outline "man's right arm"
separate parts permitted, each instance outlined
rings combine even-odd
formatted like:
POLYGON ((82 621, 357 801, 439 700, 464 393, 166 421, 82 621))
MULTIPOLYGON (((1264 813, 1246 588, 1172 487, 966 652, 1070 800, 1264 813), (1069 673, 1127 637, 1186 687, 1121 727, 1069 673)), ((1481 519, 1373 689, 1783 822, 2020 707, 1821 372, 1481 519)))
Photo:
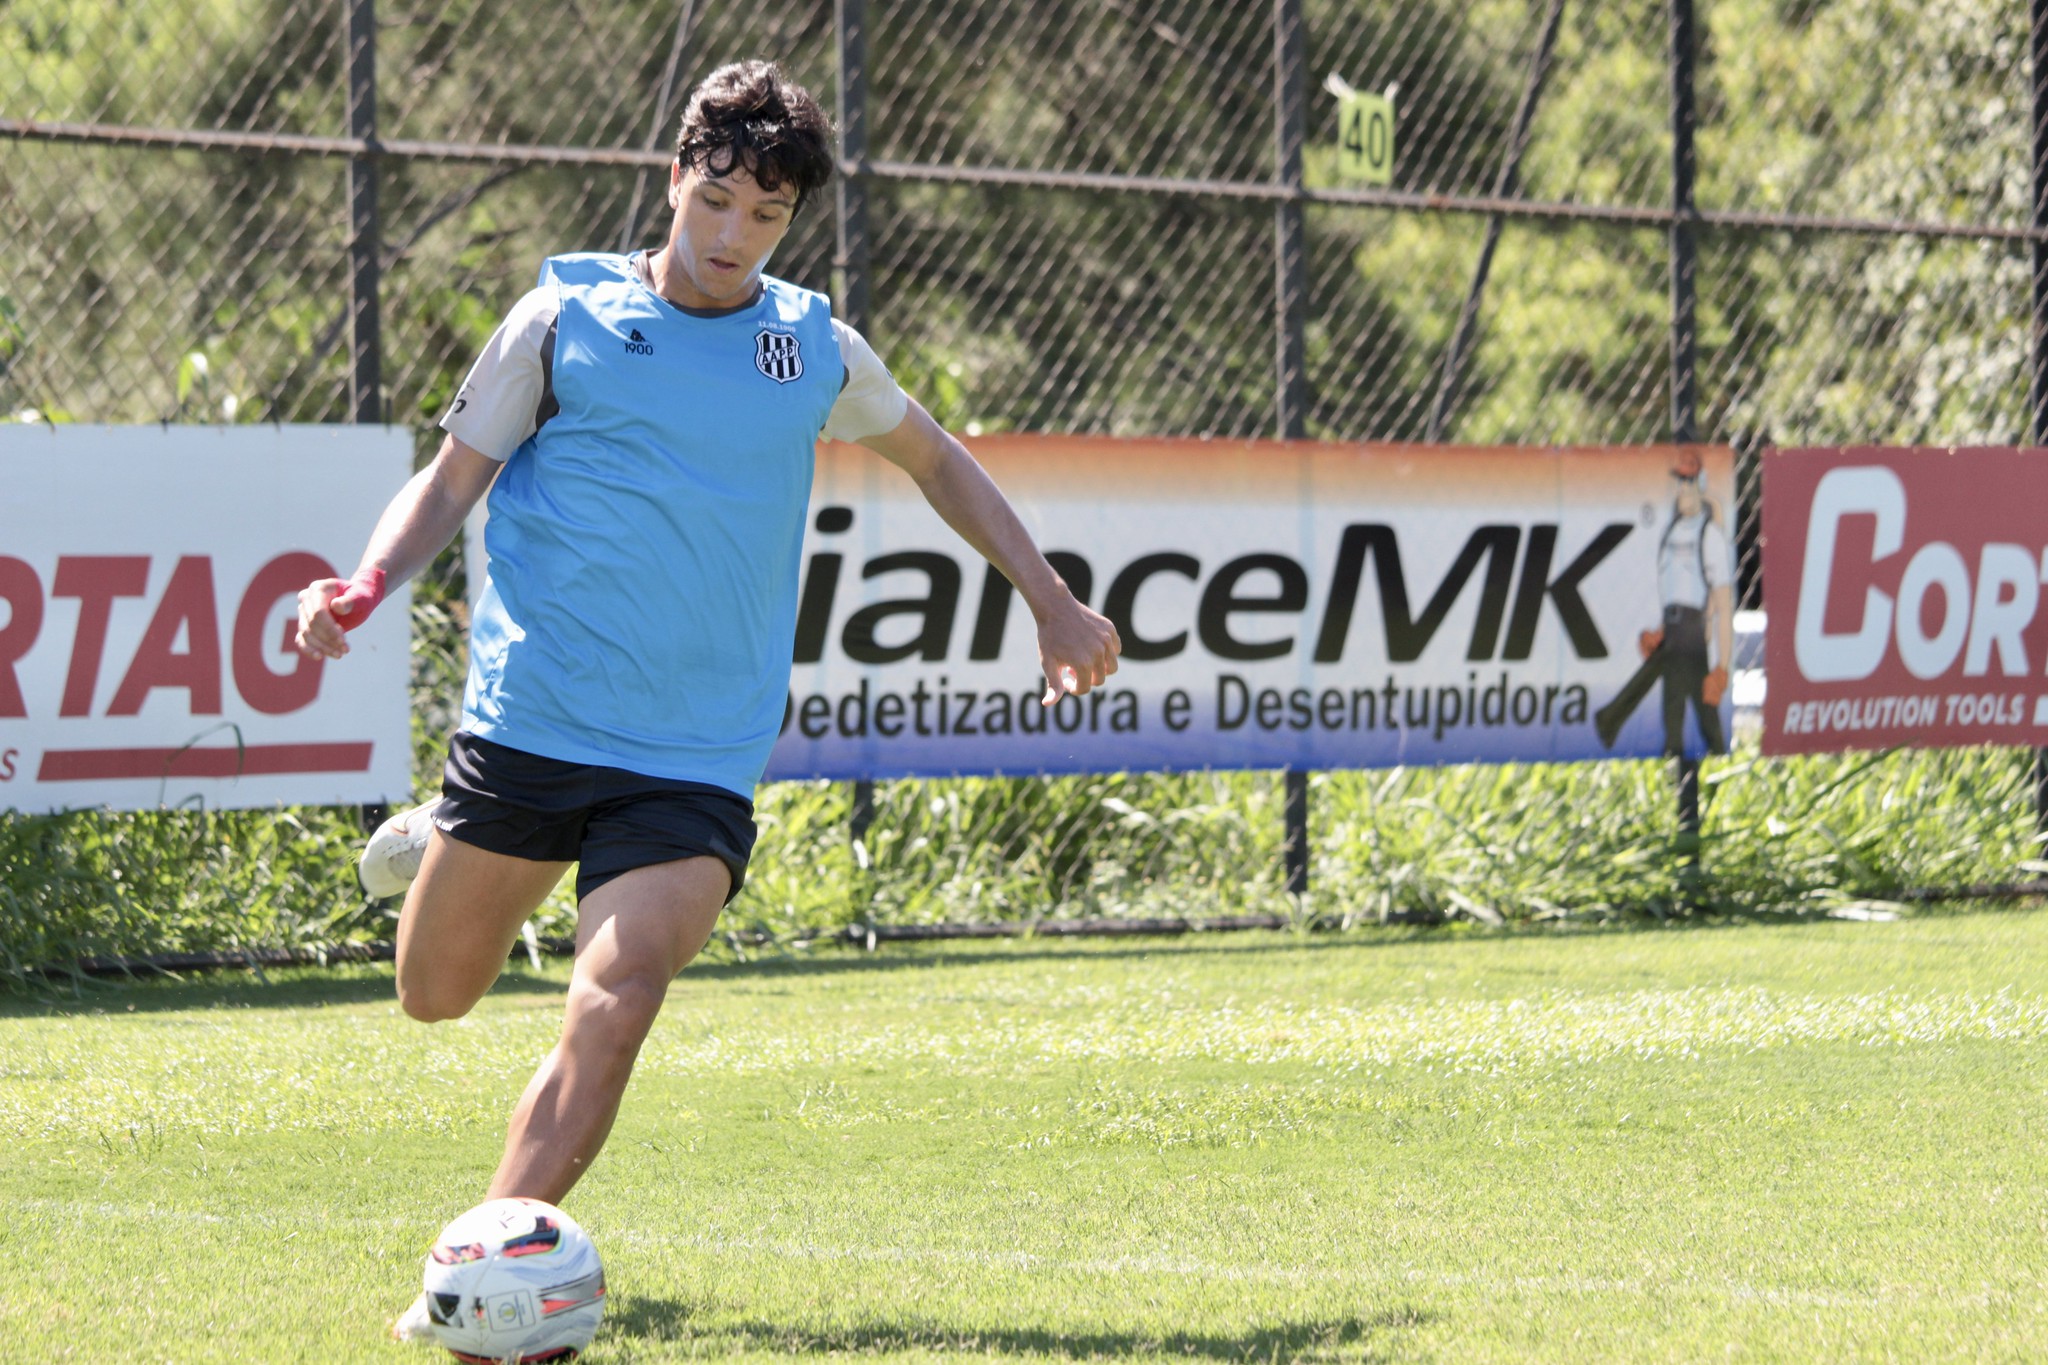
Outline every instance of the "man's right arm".
POLYGON ((452 539, 475 503, 490 487, 499 469, 553 411, 551 376, 554 329, 559 307, 553 289, 540 286, 522 297, 496 329, 440 423, 448 434, 436 459, 403 488, 384 512, 353 578, 317 580, 301 592, 298 648, 309 657, 337 658, 348 652, 344 633, 365 620, 386 592, 421 572, 452 539))
POLYGON ((348 652, 343 621, 350 616, 363 619, 388 587, 396 587, 418 574, 450 543, 474 505, 488 490, 502 465, 450 434, 435 459, 411 479, 387 507, 373 533, 356 574, 349 580, 328 578, 316 581, 300 592, 298 647, 308 657, 336 659, 348 652))

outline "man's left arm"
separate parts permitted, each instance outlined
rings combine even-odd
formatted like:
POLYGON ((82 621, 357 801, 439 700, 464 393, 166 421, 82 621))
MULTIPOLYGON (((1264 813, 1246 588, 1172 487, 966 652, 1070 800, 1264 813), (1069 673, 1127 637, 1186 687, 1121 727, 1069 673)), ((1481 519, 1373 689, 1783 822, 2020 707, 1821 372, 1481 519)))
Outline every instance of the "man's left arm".
POLYGON ((912 399, 901 422, 889 432, 860 438, 860 442, 909 474, 933 508, 969 544, 1008 578, 1026 601, 1036 622, 1040 661, 1048 684, 1044 704, 1057 702, 1061 689, 1084 695, 1116 671, 1121 643, 1113 624, 1078 600, 1044 557, 998 487, 967 449, 912 399))

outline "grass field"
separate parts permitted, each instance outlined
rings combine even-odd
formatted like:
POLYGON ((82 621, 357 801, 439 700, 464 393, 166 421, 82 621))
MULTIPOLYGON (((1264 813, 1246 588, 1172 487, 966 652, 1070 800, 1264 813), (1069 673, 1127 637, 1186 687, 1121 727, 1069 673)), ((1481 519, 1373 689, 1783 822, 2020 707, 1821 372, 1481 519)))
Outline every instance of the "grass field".
MULTIPOLYGON (((1483 933, 1386 930, 1093 945, 1040 943, 692 968, 673 992, 604 1160, 568 1203, 603 1249, 615 1294, 591 1362, 817 1355, 1134 1360, 1639 1360, 2042 1359, 2048 1342, 2048 911, 2006 911, 1861 922, 1483 933)), ((366 969, 128 987, 0 1007, 0 1331, 37 1360, 431 1360, 380 1340, 437 1228, 481 1195, 512 1099, 555 1030, 560 966, 509 975, 468 1021, 427 1029, 397 1014, 387 972, 366 969)))

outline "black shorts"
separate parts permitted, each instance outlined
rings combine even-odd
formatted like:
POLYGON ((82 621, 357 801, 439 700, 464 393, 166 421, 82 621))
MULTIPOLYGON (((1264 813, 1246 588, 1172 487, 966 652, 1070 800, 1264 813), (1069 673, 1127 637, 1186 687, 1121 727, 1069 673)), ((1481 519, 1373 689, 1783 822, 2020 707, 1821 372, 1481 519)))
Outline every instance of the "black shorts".
POLYGON ((637 868, 694 856, 714 856, 726 865, 732 879, 727 902, 741 889, 756 836, 752 802, 712 784, 647 776, 616 768, 575 763, 535 755, 460 731, 453 736, 444 772, 443 797, 433 816, 435 825, 450 837, 491 852, 538 861, 578 861, 576 891, 579 900, 612 879, 637 868))

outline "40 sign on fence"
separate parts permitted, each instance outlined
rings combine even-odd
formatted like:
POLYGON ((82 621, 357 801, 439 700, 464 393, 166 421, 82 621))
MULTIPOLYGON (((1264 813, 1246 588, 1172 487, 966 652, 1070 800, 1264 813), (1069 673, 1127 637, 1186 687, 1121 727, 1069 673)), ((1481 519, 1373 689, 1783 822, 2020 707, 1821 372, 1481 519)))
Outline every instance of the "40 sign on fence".
POLYGON ((1764 572, 1771 594, 1764 752, 1790 754, 1898 746, 2041 745, 2048 742, 2048 612, 2041 611, 2048 574, 2048 536, 2040 512, 2048 503, 2048 452, 2007 448, 1911 449, 1852 448, 1767 451, 1764 458, 1764 572))
POLYGON ((301 657, 291 646, 298 590, 314 578, 351 569, 385 503, 410 474, 411 438, 400 429, 344 427, 81 427, 34 425, 0 427, 0 806, 35 813, 94 806, 128 809, 188 803, 224 807, 403 800, 410 798, 409 621, 403 594, 351 637, 352 654, 332 666, 301 657))

